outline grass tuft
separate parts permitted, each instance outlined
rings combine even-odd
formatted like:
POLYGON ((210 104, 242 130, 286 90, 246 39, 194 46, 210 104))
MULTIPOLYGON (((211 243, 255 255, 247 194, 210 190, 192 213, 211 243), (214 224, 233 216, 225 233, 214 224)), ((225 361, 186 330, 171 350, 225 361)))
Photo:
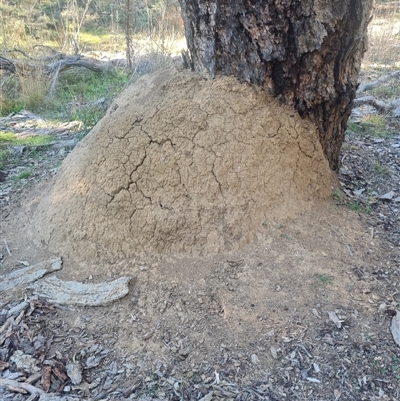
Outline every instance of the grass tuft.
POLYGON ((386 123, 385 116, 381 115, 366 115, 362 117, 361 121, 357 122, 353 122, 349 121, 348 124, 348 130, 349 130, 359 135, 363 135, 364 134, 380 138, 384 138, 388 137, 390 133, 387 128, 386 123))
POLYGON ((9 158, 9 154, 8 150, 0 148, 0 170, 4 169, 5 167, 8 163, 9 158))
POLYGON ((319 276, 318 274, 318 279, 321 283, 326 284, 330 284, 332 282, 332 278, 324 274, 320 274, 319 276))
POLYGON ((381 175, 386 176, 390 176, 391 174, 391 172, 388 166, 380 164, 378 162, 374 164, 374 168, 375 172, 381 175))
POLYGON ((31 172, 29 170, 26 170, 22 171, 15 176, 14 179, 17 181, 25 179, 27 179, 31 176, 31 172))
POLYGON ((4 145, 21 146, 36 146, 45 145, 51 142, 53 138, 51 136, 43 135, 28 136, 24 137, 19 137, 13 133, 9 132, 0 131, 0 146, 4 145))

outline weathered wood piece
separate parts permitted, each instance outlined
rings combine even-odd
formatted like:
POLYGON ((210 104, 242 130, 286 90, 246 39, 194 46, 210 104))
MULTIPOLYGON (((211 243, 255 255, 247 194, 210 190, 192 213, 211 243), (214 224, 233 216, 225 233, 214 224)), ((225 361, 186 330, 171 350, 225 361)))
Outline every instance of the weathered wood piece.
POLYGON ((56 303, 61 304, 95 306, 99 306, 108 304, 118 299, 122 298, 129 293, 129 289, 128 285, 131 279, 130 277, 122 277, 113 281, 96 284, 84 284, 73 281, 66 282, 61 280, 54 276, 42 280, 35 283, 29 288, 33 289, 34 294, 56 303))
POLYGON ((332 169, 337 170, 339 153, 356 90, 362 55, 366 49, 366 30, 372 6, 373 0, 326 1, 322 0, 305 0, 301 1, 283 0, 260 1, 250 0, 180 0, 190 58, 187 62, 194 70, 207 73, 213 77, 217 74, 234 75, 239 79, 269 88, 286 103, 293 105, 301 116, 308 116, 316 122, 319 128, 320 141, 332 169))
POLYGON ((394 100, 390 102, 386 102, 375 98, 376 97, 370 96, 365 96, 354 99, 353 104, 353 108, 358 107, 364 105, 369 105, 374 107, 380 113, 389 113, 400 107, 400 98, 394 100))
POLYGON ((70 56, 64 55, 61 59, 49 61, 45 63, 41 60, 37 60, 10 59, 0 56, 0 69, 8 71, 15 74, 19 68, 24 71, 39 69, 43 69, 47 74, 52 75, 57 72, 61 72, 74 67, 80 67, 88 69, 95 72, 103 72, 109 68, 109 64, 110 63, 80 56, 70 56))
POLYGON ((18 288, 22 286, 35 281, 47 274, 62 269, 62 262, 61 258, 57 258, 41 262, 37 264, 13 271, 5 275, 0 275, 0 294, 13 289, 18 288))

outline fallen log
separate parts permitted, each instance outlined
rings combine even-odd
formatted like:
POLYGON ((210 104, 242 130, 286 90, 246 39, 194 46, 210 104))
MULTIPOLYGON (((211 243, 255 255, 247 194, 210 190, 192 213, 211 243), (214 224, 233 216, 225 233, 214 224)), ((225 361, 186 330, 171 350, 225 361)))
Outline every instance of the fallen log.
POLYGON ((94 59, 81 56, 65 56, 60 59, 45 63, 41 60, 23 59, 11 59, 0 56, 0 70, 4 70, 15 74, 19 71, 30 71, 42 69, 46 73, 49 75, 53 75, 54 73, 59 72, 75 67, 80 67, 88 69, 95 72, 102 72, 109 69, 109 62, 101 61, 94 59))
POLYGON ((354 99, 353 104, 353 109, 360 106, 364 105, 368 105, 372 106, 380 113, 387 114, 391 113, 395 116, 400 116, 400 98, 394 100, 390 102, 386 102, 375 98, 372 96, 365 96, 354 99))
POLYGON ((398 70, 391 73, 381 77, 375 81, 363 84, 361 84, 357 90, 356 94, 359 95, 364 92, 375 88, 384 83, 390 81, 388 80, 394 79, 400 77, 400 70, 398 70))

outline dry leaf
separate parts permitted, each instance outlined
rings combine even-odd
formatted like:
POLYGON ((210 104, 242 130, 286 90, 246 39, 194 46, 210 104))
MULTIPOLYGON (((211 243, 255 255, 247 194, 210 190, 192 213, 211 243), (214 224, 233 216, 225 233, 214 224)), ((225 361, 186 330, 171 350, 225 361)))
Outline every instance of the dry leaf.
POLYGON ((9 363, 5 362, 1 360, 0 361, 0 372, 1 372, 9 367, 9 363))
POLYGON ((395 192, 392 190, 379 197, 380 199, 385 200, 390 200, 395 196, 395 192))
POLYGON ((42 367, 42 374, 41 385, 43 389, 45 392, 49 392, 51 384, 51 372, 52 368, 53 367, 46 365, 42 367))
POLYGON ((335 312, 328 312, 329 319, 339 328, 343 327, 342 326, 342 321, 340 320, 339 319, 335 312))

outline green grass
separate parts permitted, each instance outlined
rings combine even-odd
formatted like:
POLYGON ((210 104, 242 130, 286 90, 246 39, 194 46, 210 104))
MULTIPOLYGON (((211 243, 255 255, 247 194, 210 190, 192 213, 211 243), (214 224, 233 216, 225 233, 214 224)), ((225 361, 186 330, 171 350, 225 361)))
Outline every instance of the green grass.
POLYGON ((332 192, 332 195, 333 199, 334 199, 340 202, 341 204, 343 201, 343 195, 341 191, 340 190, 336 190, 332 192))
POLYGON ((350 202, 348 205, 348 206, 352 211, 361 212, 363 209, 362 205, 360 203, 356 202, 350 202))
POLYGON ((129 80, 129 78, 125 72, 117 70, 108 72, 100 73, 85 70, 73 71, 72 70, 66 72, 60 76, 57 86, 54 100, 55 104, 55 111, 62 105, 68 102, 87 102, 96 100, 103 97, 109 99, 119 94, 129 80))
POLYGON ((349 130, 359 135, 363 135, 364 134, 380 138, 386 138, 391 133, 387 130, 385 116, 381 115, 365 115, 359 123, 351 122, 348 123, 348 130, 349 130))
POLYGON ((113 34, 102 32, 80 32, 80 46, 86 50, 95 50, 110 51, 125 50, 125 36, 121 34, 113 34))
MULTIPOLYGON (((49 99, 48 97, 39 102, 37 98, 31 99, 23 98, 18 91, 18 84, 8 90, 0 100, 0 115, 7 115, 13 112, 17 112, 24 108, 33 111, 47 119, 63 122, 76 120, 83 122, 82 137, 87 134, 100 119, 104 116, 107 106, 127 85, 130 77, 123 70, 115 70, 102 73, 98 73, 82 69, 74 69, 66 72, 60 75, 53 98, 49 99), (91 105, 86 103, 95 101, 101 98, 105 98, 104 105, 95 104, 91 105), (29 109, 28 105, 35 105, 34 109, 29 109)), ((11 134, 0 132, 0 144, 5 143, 13 145, 28 145, 43 144, 43 138, 33 137, 21 140, 14 138, 11 134)))
POLYGON ((366 206, 359 202, 355 201, 351 201, 345 200, 345 199, 342 192, 338 189, 332 192, 332 196, 334 200, 338 201, 339 204, 347 206, 350 210, 357 212, 366 213, 370 213, 371 209, 369 205, 366 205, 366 206))
POLYGON ((320 274, 322 275, 318 275, 318 279, 321 283, 326 284, 330 284, 332 282, 332 278, 324 274, 320 274))
POLYGON ((386 176, 390 176, 391 174, 391 172, 388 166, 380 164, 378 162, 374 164, 374 168, 375 172, 381 175, 386 176))
POLYGON ((354 201, 352 202, 347 203, 347 207, 348 206, 350 210, 361 213, 371 213, 371 209, 369 205, 365 206, 363 204, 354 201))
POLYGON ((397 80, 392 80, 387 83, 379 86, 371 90, 372 95, 376 98, 381 99, 392 100, 396 99, 400 97, 400 82, 397 80))
POLYGON ((95 126, 100 119, 104 116, 105 112, 104 108, 100 106, 94 106, 81 109, 71 114, 71 120, 77 120, 83 122, 82 134, 79 139, 81 139, 95 126))
POLYGON ((21 102, 22 101, 9 99, 2 95, 0 97, 0 116, 6 116, 12 113, 17 113, 23 109, 25 105, 21 102))
POLYGON ((129 77, 124 71, 118 70, 102 73, 96 73, 91 71, 83 70, 81 71, 71 71, 67 72, 61 76, 58 82, 54 99, 53 98, 51 106, 47 105, 47 109, 43 109, 42 116, 49 118, 53 118, 63 120, 77 120, 83 123, 83 133, 86 134, 104 115, 107 108, 102 105, 84 105, 85 103, 95 101, 101 98, 105 98, 105 103, 108 104, 123 90, 129 81, 129 77))
POLYGON ((4 167, 8 164, 9 157, 9 153, 8 150, 4 149, 1 149, 1 146, 0 148, 0 170, 5 168, 4 167))
POLYGON ((17 181, 25 179, 28 179, 31 175, 31 171, 27 170, 23 170, 25 171, 22 171, 15 176, 14 179, 17 181))
POLYGON ((7 145, 16 146, 36 146, 45 145, 51 142, 53 138, 50 136, 45 135, 41 135, 22 137, 17 137, 14 133, 2 131, 0 131, 0 147, 7 145))
MULTIPOLYGON (((0 169, 5 169, 9 164, 13 164, 15 162, 16 158, 10 153, 9 146, 24 146, 33 147, 38 146, 45 145, 49 143, 53 140, 53 137, 44 135, 30 136, 19 138, 13 133, 9 132, 0 131, 0 169)), ((13 178, 16 180, 20 180, 29 177, 31 173, 27 174, 27 172, 22 172, 13 178)), ((33 155, 35 151, 31 151, 31 155, 33 155)))

